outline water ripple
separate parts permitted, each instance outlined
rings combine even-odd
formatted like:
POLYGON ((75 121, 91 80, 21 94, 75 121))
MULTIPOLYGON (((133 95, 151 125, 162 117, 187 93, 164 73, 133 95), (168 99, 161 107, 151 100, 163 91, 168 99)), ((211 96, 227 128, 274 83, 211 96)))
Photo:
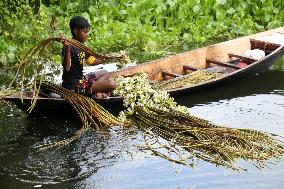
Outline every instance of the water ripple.
MULTIPOLYGON (((55 151, 51 150, 40 152, 33 148, 35 144, 41 143, 44 141, 54 141, 59 140, 63 136, 45 136, 41 135, 39 130, 35 135, 38 137, 30 137, 28 141, 26 136, 22 136, 16 139, 14 144, 11 144, 11 147, 5 153, 0 155, 0 160, 5 161, 5 164, 0 164, 0 169, 3 174, 9 175, 21 181, 36 184, 54 184, 75 181, 80 181, 87 178, 91 175, 95 174, 99 169, 111 166, 122 159, 122 152, 126 149, 130 149, 129 144, 123 137, 123 131, 113 129, 103 134, 90 131, 85 134, 79 139, 67 146, 55 151)), ((65 137, 70 136, 70 132, 74 132, 74 129, 71 130, 65 129, 65 137)), ((2 144, 0 148, 7 149, 7 145, 2 144)))

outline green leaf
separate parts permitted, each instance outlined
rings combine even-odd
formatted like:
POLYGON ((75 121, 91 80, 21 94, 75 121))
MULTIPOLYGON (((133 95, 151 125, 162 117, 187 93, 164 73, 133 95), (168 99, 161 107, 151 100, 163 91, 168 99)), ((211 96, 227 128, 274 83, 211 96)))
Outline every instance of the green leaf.
POLYGON ((15 54, 11 52, 7 54, 7 56, 9 60, 10 61, 14 61, 15 59, 15 54))
POLYGON ((232 14, 235 13, 235 9, 233 8, 229 8, 227 11, 228 14, 232 14))
POLYGON ((121 10, 118 12, 122 15, 126 15, 127 13, 127 11, 125 10, 121 10))
POLYGON ((86 12, 85 12, 81 15, 89 21, 87 22, 91 22, 90 15, 86 12))
POLYGON ((216 4, 219 5, 225 5, 227 2, 227 0, 216 0, 216 4))
POLYGON ((0 62, 4 64, 4 65, 7 64, 8 61, 7 60, 6 55, 3 51, 0 56, 0 62))
POLYGON ((89 14, 92 15, 96 15, 96 11, 97 12, 95 7, 91 5, 88 10, 89 10, 89 14))
POLYGON ((200 10, 200 6, 198 5, 196 5, 193 7, 193 11, 196 13, 198 13, 200 10))

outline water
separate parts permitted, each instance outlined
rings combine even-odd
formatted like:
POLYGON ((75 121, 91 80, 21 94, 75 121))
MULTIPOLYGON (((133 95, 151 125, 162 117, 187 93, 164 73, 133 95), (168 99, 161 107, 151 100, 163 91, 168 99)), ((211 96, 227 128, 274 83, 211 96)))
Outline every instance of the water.
MULTIPOLYGON (((138 151, 133 144, 139 141, 139 131, 126 132, 118 127, 103 133, 88 132, 79 139, 67 146, 56 151, 50 151, 38 152, 34 147, 40 144, 65 138, 72 135, 79 128, 80 122, 74 118, 70 117, 59 119, 32 119, 13 107, 1 106, 0 137, 0 188, 91 188, 194 188, 203 189, 218 188, 223 189, 246 188, 265 189, 269 188, 282 189, 284 184, 284 162, 282 161, 262 170, 257 169, 251 165, 241 162, 250 171, 246 172, 235 172, 200 161, 195 169, 176 165, 157 157, 138 151)), ((192 114, 209 120, 216 124, 225 125, 229 127, 246 128, 252 128, 277 134, 284 135, 284 73, 283 64, 277 64, 273 69, 248 80, 244 80, 203 92, 182 96, 177 99, 178 103, 187 106, 192 114)))

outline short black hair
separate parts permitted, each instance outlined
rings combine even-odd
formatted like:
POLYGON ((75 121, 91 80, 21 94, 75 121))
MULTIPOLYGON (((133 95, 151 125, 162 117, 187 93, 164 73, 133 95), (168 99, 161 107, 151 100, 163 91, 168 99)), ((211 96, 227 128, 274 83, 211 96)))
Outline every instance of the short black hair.
POLYGON ((80 16, 75 16, 73 17, 72 17, 69 23, 70 29, 73 37, 75 36, 74 29, 81 29, 90 28, 90 24, 88 22, 84 17, 80 16))

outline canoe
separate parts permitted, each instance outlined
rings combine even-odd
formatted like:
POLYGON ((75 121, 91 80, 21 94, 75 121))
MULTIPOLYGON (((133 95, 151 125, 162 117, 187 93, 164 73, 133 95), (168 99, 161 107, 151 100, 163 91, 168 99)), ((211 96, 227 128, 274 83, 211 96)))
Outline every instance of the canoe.
MULTIPOLYGON (((152 82, 173 81, 184 77, 188 74, 201 70, 205 71, 220 70, 225 73, 220 77, 191 85, 180 86, 176 88, 166 90, 174 97, 186 93, 192 93, 196 91, 205 90, 213 87, 225 85, 224 84, 254 76, 265 71, 279 58, 283 56, 284 52, 284 27, 279 28, 235 39, 192 50, 178 54, 119 70, 111 73, 112 77, 125 76, 129 76, 143 72, 147 74, 149 80, 152 82), (258 56, 248 54, 254 52, 262 52, 263 56, 259 58, 258 56)), ((59 97, 39 96, 35 107, 30 114, 37 117, 46 116, 55 116, 69 114, 73 111, 72 107, 63 99, 59 97)), ((123 97, 110 97, 106 99, 94 99, 100 104, 108 110, 122 110, 123 97)), ((23 99, 20 98, 20 94, 17 94, 4 97, 4 99, 13 102, 21 109, 25 111, 29 107, 32 97, 28 95, 23 95, 23 99)))

